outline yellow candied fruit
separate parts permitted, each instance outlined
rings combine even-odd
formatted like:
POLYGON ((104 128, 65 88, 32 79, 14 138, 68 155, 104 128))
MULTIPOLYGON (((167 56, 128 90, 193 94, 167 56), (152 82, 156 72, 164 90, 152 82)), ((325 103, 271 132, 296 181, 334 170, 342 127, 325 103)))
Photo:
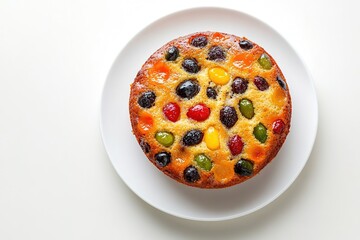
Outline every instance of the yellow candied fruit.
POLYGON ((230 76, 228 72, 222 68, 220 67, 214 67, 210 69, 209 69, 208 73, 210 80, 214 82, 216 84, 221 85, 225 85, 230 80, 230 76))
POLYGON ((218 130, 217 130, 213 127, 209 127, 205 132, 204 136, 204 140, 207 146, 210 150, 215 150, 219 148, 220 146, 219 135, 218 130))

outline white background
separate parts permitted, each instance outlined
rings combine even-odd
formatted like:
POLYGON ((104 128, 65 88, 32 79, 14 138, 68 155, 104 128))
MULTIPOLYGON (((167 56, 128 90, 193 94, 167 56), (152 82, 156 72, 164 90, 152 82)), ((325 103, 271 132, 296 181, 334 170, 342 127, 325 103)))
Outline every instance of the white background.
POLYGON ((252 239, 357 239, 360 225, 360 169, 359 144, 360 36, 359 4, 355 0, 331 1, 320 0, 286 1, 267 1, 263 0, 243 1, 142 1, 132 0, 127 3, 119 1, 39 1, 0 0, 0 239, 252 239), (149 206, 129 190, 113 169, 102 144, 99 125, 101 92, 108 72, 114 59, 130 38, 149 23, 172 12, 194 6, 221 6, 246 12, 266 22, 280 32, 298 51, 313 74, 319 103, 319 128, 313 151, 305 168, 293 185, 273 203, 250 215, 237 219, 220 222, 198 222, 180 219, 161 212, 149 206))

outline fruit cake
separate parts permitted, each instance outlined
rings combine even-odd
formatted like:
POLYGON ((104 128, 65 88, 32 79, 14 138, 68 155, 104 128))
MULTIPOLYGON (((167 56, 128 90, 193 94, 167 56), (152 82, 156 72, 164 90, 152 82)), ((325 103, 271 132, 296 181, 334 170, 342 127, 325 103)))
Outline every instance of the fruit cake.
POLYGON ((181 183, 199 188, 221 188, 240 183, 254 176, 274 158, 283 144, 289 132, 291 116, 291 98, 286 80, 274 59, 260 46, 246 38, 218 32, 199 32, 172 40, 151 55, 141 68, 131 86, 129 105, 130 118, 134 135, 149 160, 162 172, 181 183))

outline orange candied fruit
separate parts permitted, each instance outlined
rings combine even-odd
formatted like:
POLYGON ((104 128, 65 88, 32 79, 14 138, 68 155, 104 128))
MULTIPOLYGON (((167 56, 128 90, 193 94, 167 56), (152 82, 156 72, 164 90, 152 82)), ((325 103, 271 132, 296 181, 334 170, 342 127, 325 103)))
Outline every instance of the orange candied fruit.
POLYGON ((264 155, 265 154, 263 149, 262 148, 258 146, 255 146, 251 148, 249 153, 251 158, 251 159, 256 160, 260 160, 264 155))
POLYGON ((224 39, 226 37, 224 35, 219 32, 215 32, 213 35, 213 39, 216 41, 220 41, 224 39))
POLYGON ((274 105, 279 106, 277 107, 281 107, 285 104, 286 100, 286 95, 284 91, 279 87, 274 90, 274 94, 272 95, 271 99, 274 105))
POLYGON ((250 54, 246 52, 243 52, 239 54, 234 56, 231 61, 234 66, 238 68, 246 68, 250 66, 256 59, 255 59, 254 55, 250 54))
POLYGON ((152 117, 149 113, 143 112, 139 114, 138 123, 138 129, 141 134, 145 134, 149 132, 153 126, 154 122, 152 117))
POLYGON ((233 161, 229 161, 225 160, 226 161, 222 161, 214 165, 213 170, 215 179, 218 181, 223 182, 225 182, 233 178, 234 172, 234 166, 232 162, 233 161))
POLYGON ((168 79, 170 75, 170 70, 166 63, 160 60, 161 61, 156 62, 153 66, 149 71, 151 80, 157 82, 162 83, 168 79))

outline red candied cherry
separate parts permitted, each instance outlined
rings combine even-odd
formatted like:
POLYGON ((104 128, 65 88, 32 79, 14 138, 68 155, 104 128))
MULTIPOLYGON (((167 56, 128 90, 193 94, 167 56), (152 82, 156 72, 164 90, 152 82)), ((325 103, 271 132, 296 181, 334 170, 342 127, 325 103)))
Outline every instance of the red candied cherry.
POLYGON ((232 155, 237 155, 241 153, 243 148, 244 144, 240 136, 236 135, 234 136, 233 136, 229 139, 228 146, 232 155))
POLYGON ((204 104, 200 103, 190 108, 187 113, 187 116, 192 119, 200 122, 204 121, 209 117, 210 113, 210 108, 208 107, 204 104))
POLYGON ((167 104, 163 107, 163 112, 167 119, 173 122, 175 122, 179 119, 180 113, 180 108, 178 104, 173 102, 171 102, 167 104))
POLYGON ((280 119, 279 119, 275 121, 274 121, 272 126, 273 130, 274 133, 276 134, 280 134, 284 131, 285 127, 285 123, 280 119))

